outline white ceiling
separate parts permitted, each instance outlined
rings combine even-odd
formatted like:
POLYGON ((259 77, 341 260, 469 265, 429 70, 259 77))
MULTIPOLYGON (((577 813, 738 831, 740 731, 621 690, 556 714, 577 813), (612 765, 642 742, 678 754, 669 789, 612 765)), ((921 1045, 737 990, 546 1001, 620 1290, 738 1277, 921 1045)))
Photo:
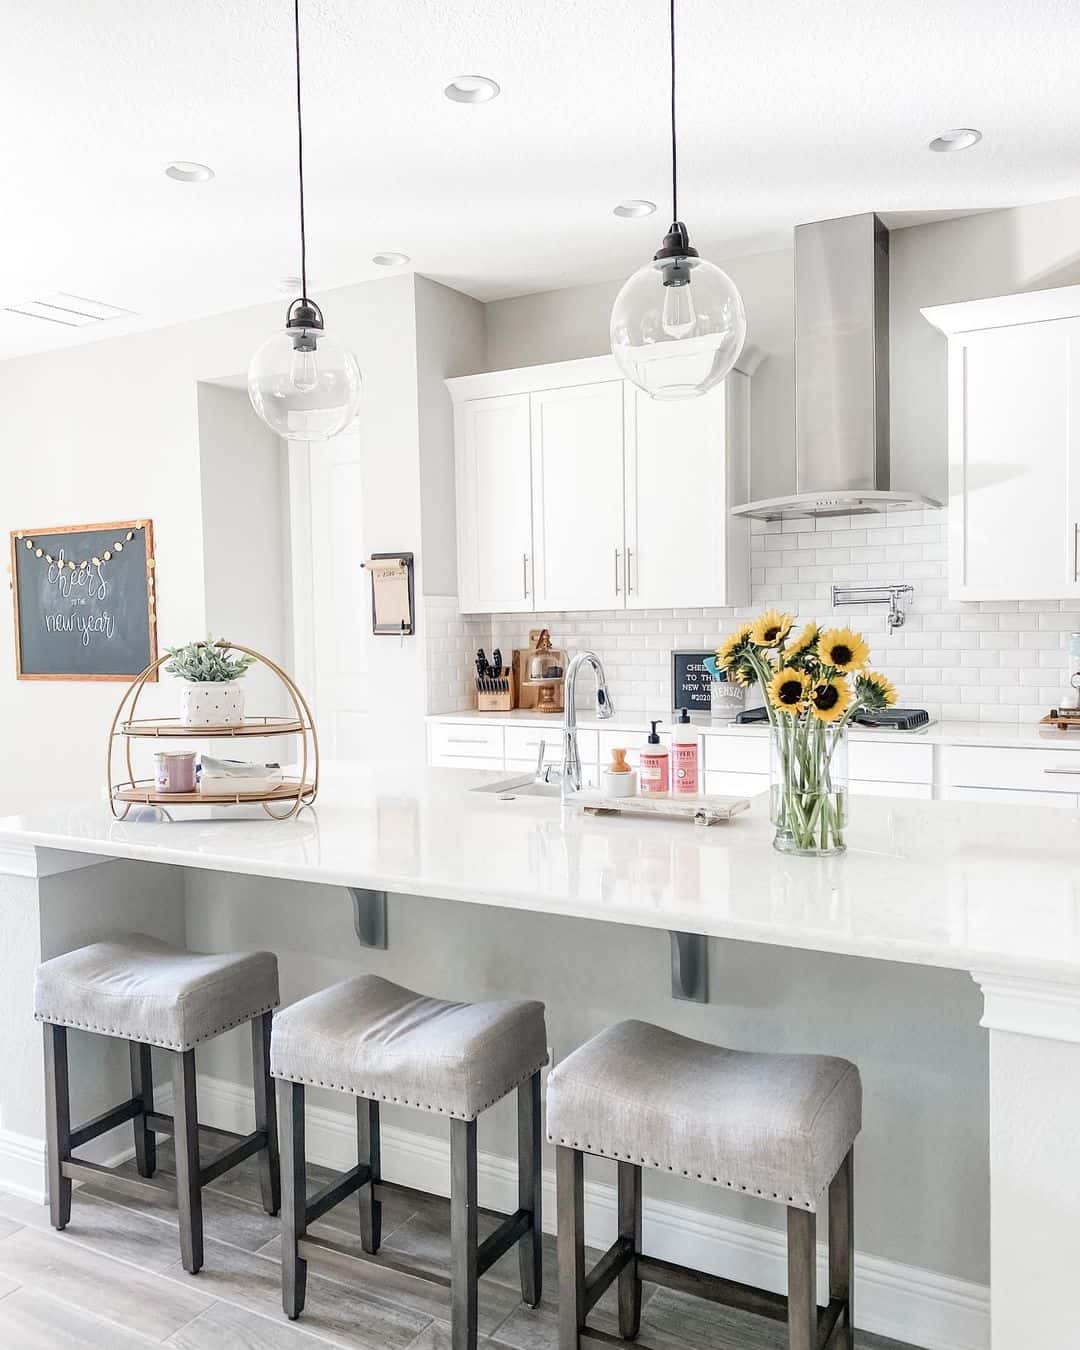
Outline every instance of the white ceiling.
MULTIPOLYGON (((302 0, 310 274, 323 287, 387 275, 369 261, 380 249, 406 252, 416 269, 485 300, 621 276, 654 252, 668 217, 666 0, 302 0), (451 76, 484 73, 500 81, 503 96, 482 106, 451 103, 441 93, 451 76), (645 220, 619 220, 611 208, 625 197, 651 197, 661 209, 645 220)), ((0 312, 0 358, 276 298, 279 278, 297 271, 290 0, 5 0, 0 122, 5 129, 0 306, 62 291, 107 302, 139 314, 90 329, 56 328, 0 312), (162 171, 175 158, 208 162, 218 175, 209 185, 174 183, 162 171)), ((796 222, 873 208, 895 223, 1080 194, 1080 6, 1073 0, 680 0, 681 212, 702 252, 721 258, 786 246, 796 222), (983 144, 959 155, 930 153, 930 137, 957 125, 982 128, 983 144)))

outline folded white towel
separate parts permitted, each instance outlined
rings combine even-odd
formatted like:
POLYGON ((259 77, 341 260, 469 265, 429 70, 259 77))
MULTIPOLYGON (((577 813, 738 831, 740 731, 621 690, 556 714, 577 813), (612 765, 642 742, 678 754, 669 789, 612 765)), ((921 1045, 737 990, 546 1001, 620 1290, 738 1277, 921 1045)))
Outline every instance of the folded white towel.
POLYGON ((203 777, 210 776, 217 778, 223 777, 232 779, 259 778, 276 775, 279 780, 281 776, 280 764, 274 763, 261 764, 229 759, 218 759, 204 754, 200 757, 203 777))

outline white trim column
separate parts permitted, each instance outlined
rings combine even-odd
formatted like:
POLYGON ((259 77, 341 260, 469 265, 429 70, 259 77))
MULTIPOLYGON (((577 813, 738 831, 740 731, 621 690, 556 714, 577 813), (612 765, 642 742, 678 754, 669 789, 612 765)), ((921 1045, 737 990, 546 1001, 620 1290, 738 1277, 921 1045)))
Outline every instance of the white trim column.
POLYGON ((1024 1347, 1072 1345, 1078 1331, 1073 1293, 1080 1264, 1080 985, 1053 980, 972 972, 985 997, 982 1023, 990 1032, 991 1305, 993 1350, 1019 1350, 1024 1347))

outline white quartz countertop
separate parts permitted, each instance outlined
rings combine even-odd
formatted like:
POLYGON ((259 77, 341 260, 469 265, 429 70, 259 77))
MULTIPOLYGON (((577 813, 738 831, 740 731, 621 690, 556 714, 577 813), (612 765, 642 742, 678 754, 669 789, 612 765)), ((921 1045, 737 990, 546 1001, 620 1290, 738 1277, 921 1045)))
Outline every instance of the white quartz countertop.
POLYGON ((1041 806, 859 798, 852 799, 848 854, 834 859, 793 859, 773 851, 764 795, 731 823, 707 828, 675 821, 593 817, 562 808, 558 800, 521 798, 508 802, 467 790, 506 773, 422 767, 389 769, 333 766, 326 770, 316 807, 280 823, 249 807, 184 813, 176 820, 113 820, 103 801, 0 819, 0 873, 29 849, 47 849, 402 893, 905 962, 1004 974, 1055 977, 1080 985, 1080 816, 1041 806))
MULTIPOLYGON (((885 730, 852 725, 849 733, 859 739, 914 742, 931 744, 1068 749, 1080 750, 1080 729, 1063 732, 1054 727, 1030 723, 1000 723, 969 721, 938 721, 916 731, 885 730)), ((502 713, 481 713, 475 710, 428 715, 427 722, 524 726, 542 726, 552 731, 552 743, 558 742, 562 732, 562 715, 539 713, 532 710, 518 709, 502 713)), ((677 717, 670 710, 617 712, 611 719, 599 720, 593 711, 582 708, 578 714, 578 728, 648 732, 651 719, 660 720, 662 732, 671 730, 677 717)), ((768 725, 764 723, 744 725, 713 720, 703 714, 693 714, 690 720, 700 733, 728 737, 760 737, 768 734, 768 725)))

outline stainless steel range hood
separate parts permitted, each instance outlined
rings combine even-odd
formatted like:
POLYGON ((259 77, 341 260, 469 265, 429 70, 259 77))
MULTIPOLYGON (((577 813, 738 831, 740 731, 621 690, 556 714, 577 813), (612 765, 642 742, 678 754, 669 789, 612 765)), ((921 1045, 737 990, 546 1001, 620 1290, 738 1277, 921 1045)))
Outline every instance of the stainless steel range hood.
POLYGON ((873 213, 802 225, 795 229, 795 285, 796 493, 788 496, 755 501, 732 509, 735 515, 775 520, 853 515, 939 507, 940 503, 920 495, 890 490, 888 305, 889 299, 889 231, 873 213))

